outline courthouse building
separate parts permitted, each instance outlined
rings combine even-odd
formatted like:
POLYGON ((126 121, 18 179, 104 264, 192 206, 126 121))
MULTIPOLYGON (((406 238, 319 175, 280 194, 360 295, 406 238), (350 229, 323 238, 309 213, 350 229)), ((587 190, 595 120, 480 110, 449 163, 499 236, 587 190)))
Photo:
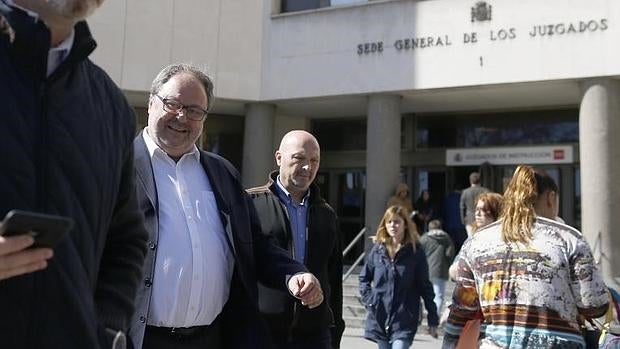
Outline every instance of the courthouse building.
POLYGON ((372 234, 397 183, 408 182, 416 199, 421 190, 429 189, 437 207, 454 190, 468 186, 468 173, 480 169, 486 186, 501 193, 517 164, 528 163, 547 171, 558 183, 561 190, 560 214, 566 222, 583 230, 608 278, 620 276, 620 241, 620 3, 614 0, 426 0, 109 0, 89 22, 99 45, 93 57, 124 90, 144 125, 150 82, 162 67, 174 62, 190 62, 207 67, 215 82, 215 98, 200 145, 230 159, 240 170, 246 187, 264 183, 274 165, 273 154, 283 133, 291 129, 307 129, 318 137, 322 150, 321 168, 317 179, 323 194, 339 213, 345 240, 349 240, 365 225, 372 234))

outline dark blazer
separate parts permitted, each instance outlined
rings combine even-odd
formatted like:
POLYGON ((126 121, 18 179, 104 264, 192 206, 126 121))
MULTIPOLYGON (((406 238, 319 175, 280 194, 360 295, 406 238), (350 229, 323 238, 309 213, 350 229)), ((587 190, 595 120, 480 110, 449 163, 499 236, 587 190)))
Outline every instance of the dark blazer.
MULTIPOLYGON (((225 347, 233 349, 253 348, 270 348, 266 333, 266 329, 259 315, 257 303, 257 280, 279 290, 287 290, 286 283, 289 277, 299 272, 307 271, 303 265, 291 259, 285 250, 278 248, 268 236, 261 233, 260 223, 253 205, 240 183, 238 173, 228 161, 212 153, 201 151, 200 160, 212 186, 229 246, 235 258, 235 265, 230 290, 229 298, 220 316, 225 347)), ((139 205, 145 215, 145 225, 149 233, 148 250, 144 268, 144 282, 138 293, 136 301, 136 309, 129 332, 135 348, 141 348, 148 315, 158 238, 158 209, 157 192, 149 154, 141 132, 134 141, 136 178, 136 188, 139 205)))
MULTIPOLYGON (((330 328, 333 348, 338 348, 345 325, 342 315, 342 253, 341 236, 335 211, 321 196, 317 184, 311 184, 310 191, 306 237, 306 252, 305 265, 318 279, 324 292, 326 302, 313 309, 301 307, 285 293, 259 285, 259 307, 274 336, 285 337, 294 336, 298 338, 315 336, 330 328)), ((275 183, 278 173, 272 172, 266 185, 248 190, 261 220, 262 230, 275 238, 281 248, 286 248, 292 255, 293 248, 291 226, 286 205, 279 200, 275 183)))

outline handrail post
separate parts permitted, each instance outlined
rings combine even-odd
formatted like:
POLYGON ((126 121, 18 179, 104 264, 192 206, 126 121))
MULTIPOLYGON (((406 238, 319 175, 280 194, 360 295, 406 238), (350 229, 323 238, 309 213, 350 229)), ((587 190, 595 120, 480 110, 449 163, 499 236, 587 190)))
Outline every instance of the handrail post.
POLYGON ((353 264, 344 275, 343 278, 343 282, 351 275, 354 269, 363 259, 365 255, 365 251, 364 253, 363 251, 353 264))
POLYGON ((353 247, 357 241, 363 237, 367 229, 366 227, 363 227, 354 238, 343 251, 343 256, 344 258, 353 247))
MULTIPOLYGON (((349 253, 357 242, 364 236, 367 229, 366 227, 363 227, 360 231, 354 238, 347 246, 344 250, 343 253, 343 258, 349 253)), ((345 273, 343 277, 343 282, 350 276, 357 265, 360 264, 363 259, 365 255, 365 252, 362 252, 355 261, 349 268, 345 273)))

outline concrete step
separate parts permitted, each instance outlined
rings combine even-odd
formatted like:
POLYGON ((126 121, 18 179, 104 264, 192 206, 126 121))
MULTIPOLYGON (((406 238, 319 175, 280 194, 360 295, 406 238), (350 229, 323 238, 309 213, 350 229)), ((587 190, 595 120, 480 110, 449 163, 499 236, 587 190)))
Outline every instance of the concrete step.
POLYGON ((343 304, 343 315, 355 317, 360 317, 365 318, 367 313, 367 312, 366 308, 362 305, 347 304, 343 304))
POLYGON ((357 293, 343 292, 343 304, 361 305, 362 304, 360 300, 359 296, 357 293))
POLYGON ((343 292, 351 293, 355 293, 355 294, 359 293, 359 287, 357 283, 353 284, 345 284, 347 283, 343 284, 343 292))
POLYGON ((343 317, 346 323, 346 327, 352 329, 363 329, 367 312, 360 300, 359 291, 359 282, 358 275, 359 271, 350 275, 343 283, 343 317))
POLYGON ((344 322, 345 320, 346 328, 352 329, 350 328, 364 328, 365 321, 365 317, 357 317, 343 316, 344 322))

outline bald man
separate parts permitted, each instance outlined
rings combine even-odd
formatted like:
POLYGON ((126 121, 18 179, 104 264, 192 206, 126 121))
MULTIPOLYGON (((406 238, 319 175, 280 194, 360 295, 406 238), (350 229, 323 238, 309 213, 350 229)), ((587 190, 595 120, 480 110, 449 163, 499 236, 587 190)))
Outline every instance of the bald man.
POLYGON ((275 159, 280 171, 272 172, 266 185, 248 190, 257 210, 261 223, 263 232, 274 237, 282 248, 287 249, 293 258, 305 264, 309 271, 318 277, 326 299, 319 307, 311 309, 297 306, 286 293, 267 288, 259 283, 259 307, 270 328, 273 339, 279 349, 321 349, 338 348, 344 327, 342 316, 342 248, 336 213, 332 208, 320 195, 318 186, 313 183, 320 165, 320 147, 315 137, 306 131, 295 130, 286 134, 281 141, 280 147, 275 153, 275 159))

